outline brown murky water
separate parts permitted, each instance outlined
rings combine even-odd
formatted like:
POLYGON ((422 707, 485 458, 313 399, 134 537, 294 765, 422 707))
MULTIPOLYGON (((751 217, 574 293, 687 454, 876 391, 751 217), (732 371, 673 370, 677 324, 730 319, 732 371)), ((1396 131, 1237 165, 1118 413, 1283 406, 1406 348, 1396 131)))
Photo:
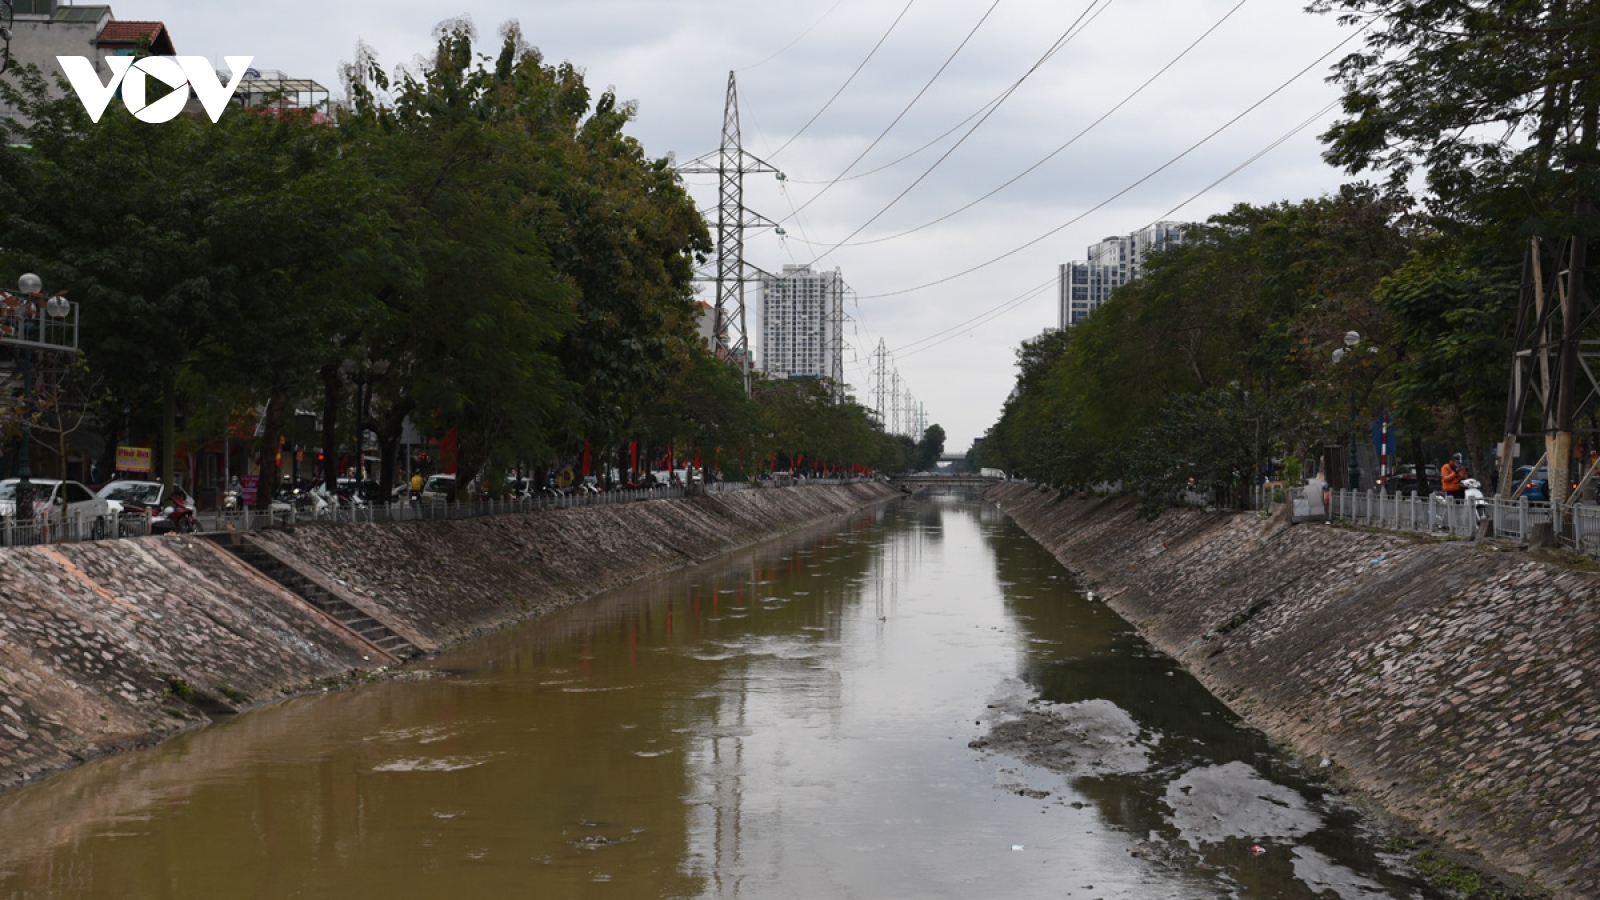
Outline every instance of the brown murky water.
POLYGON ((1354 816, 1271 750, 1105 607, 1084 596, 1050 557, 994 508, 945 498, 866 512, 835 532, 797 538, 619 593, 459 648, 429 664, 446 675, 295 700, 184 736, 150 751, 104 759, 0 798, 0 896, 15 898, 385 898, 437 897, 792 898, 1431 898, 1382 854, 1354 816))

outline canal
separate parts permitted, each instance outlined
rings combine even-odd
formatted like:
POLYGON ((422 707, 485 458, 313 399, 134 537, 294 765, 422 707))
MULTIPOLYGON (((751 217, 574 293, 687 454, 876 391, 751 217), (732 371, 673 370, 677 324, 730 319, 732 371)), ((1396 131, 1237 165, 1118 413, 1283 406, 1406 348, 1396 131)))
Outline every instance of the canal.
POLYGON ((1359 817, 1143 641, 995 507, 947 496, 882 505, 826 530, 793 537, 619 592, 453 649, 406 678, 283 702, 140 751, 103 759, 0 797, 0 896, 12 898, 407 898, 411 897, 734 898, 1416 898, 1437 897, 1405 874, 1359 817))

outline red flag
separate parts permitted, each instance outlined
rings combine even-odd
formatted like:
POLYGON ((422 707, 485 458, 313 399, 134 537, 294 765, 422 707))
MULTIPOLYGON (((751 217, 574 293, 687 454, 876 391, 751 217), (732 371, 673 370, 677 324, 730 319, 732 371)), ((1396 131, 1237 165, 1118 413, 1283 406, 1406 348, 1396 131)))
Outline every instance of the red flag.
POLYGON ((583 447, 581 473, 586 476, 590 474, 591 469, 590 448, 589 442, 585 441, 583 447))
POLYGON ((637 442, 630 442, 629 449, 631 460, 631 469, 637 471, 638 467, 638 446, 637 442))
POLYGON ((696 450, 694 458, 693 467, 699 470, 700 466, 700 454, 698 450, 696 450))

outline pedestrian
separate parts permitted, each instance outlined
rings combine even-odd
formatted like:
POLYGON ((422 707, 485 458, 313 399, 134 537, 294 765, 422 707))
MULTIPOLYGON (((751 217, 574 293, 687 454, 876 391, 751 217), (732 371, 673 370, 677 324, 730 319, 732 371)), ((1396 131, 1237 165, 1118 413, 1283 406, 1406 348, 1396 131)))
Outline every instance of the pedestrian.
POLYGON ((1453 499, 1463 499, 1465 495, 1465 489, 1462 483, 1468 476, 1462 454, 1456 453, 1440 470, 1441 491, 1453 499))

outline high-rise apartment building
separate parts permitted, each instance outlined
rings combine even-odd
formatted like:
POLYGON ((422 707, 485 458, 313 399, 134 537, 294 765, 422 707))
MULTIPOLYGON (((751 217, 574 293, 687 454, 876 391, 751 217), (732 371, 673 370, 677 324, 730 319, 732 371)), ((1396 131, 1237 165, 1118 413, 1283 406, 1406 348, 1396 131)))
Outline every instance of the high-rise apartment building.
POLYGON ((763 275, 760 281, 761 349, 762 372, 773 378, 816 377, 830 379, 836 386, 843 383, 843 306, 844 284, 839 270, 813 272, 809 265, 785 265, 780 275, 763 275))
POLYGON ((1182 227, 1178 223, 1162 221, 1128 235, 1108 237, 1088 248, 1085 261, 1061 264, 1058 278, 1059 327, 1066 328, 1083 321, 1092 311, 1105 303, 1113 291, 1141 273, 1148 255, 1156 250, 1182 241, 1182 227))

